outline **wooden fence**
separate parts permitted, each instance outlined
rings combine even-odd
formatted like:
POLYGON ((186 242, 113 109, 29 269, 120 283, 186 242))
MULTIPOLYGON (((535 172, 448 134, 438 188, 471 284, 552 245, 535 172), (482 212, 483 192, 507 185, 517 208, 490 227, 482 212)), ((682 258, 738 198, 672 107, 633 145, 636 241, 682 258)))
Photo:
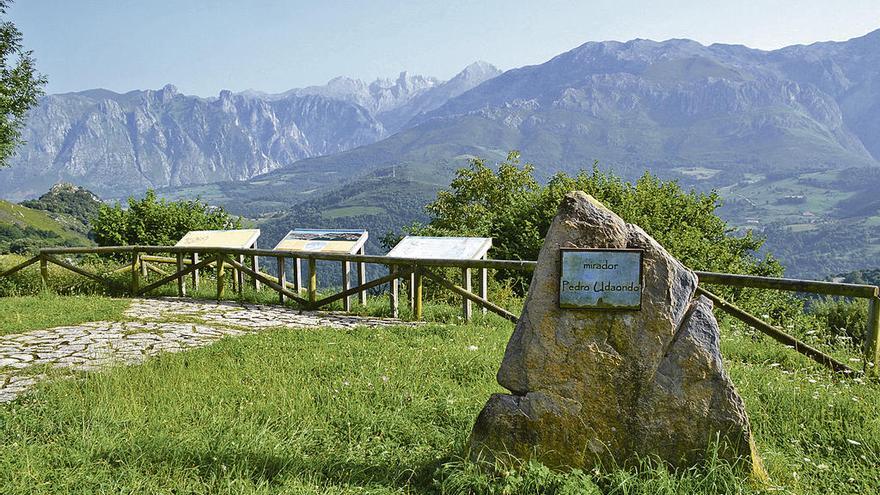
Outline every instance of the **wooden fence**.
MULTIPOLYGON (((423 319, 423 282, 426 277, 462 298, 464 319, 471 318, 471 302, 514 323, 518 316, 489 301, 486 286, 488 269, 532 271, 536 265, 535 261, 496 260, 417 259, 353 254, 337 254, 257 249, 199 248, 160 246, 122 246, 115 247, 47 248, 28 260, 1 273, 0 277, 7 276, 38 262, 44 286, 48 286, 48 263, 54 264, 97 282, 119 289, 107 275, 127 271, 131 274, 126 292, 133 296, 141 296, 169 283, 176 283, 178 296, 186 296, 188 277, 193 287, 199 287, 199 270, 211 267, 216 271, 216 297, 221 300, 226 294, 225 269, 231 269, 233 290, 242 291, 246 276, 257 290, 263 284, 277 292, 280 302, 294 301, 301 309, 315 310, 341 300, 345 310, 350 310, 350 299, 356 295, 365 304, 367 290, 387 284, 391 314, 397 318, 399 311, 399 280, 409 278, 410 302, 415 320, 423 319), (123 266, 103 275, 90 272, 58 256, 82 254, 126 255, 130 259, 123 266), (317 260, 341 262, 343 269, 342 291, 319 299, 317 284, 317 260), (367 263, 387 266, 388 275, 367 282, 364 268, 367 263), (452 268, 461 271, 461 286, 446 278, 439 268, 452 268), (275 260, 277 275, 265 273, 259 269, 260 258, 275 260), (476 295, 471 288, 471 270, 481 270, 480 292, 476 295), (357 286, 350 287, 349 268, 353 262, 357 268, 357 286), (308 267, 305 289, 300 266, 301 259, 308 267), (293 281, 286 280, 289 260, 293 261, 293 281), (148 272, 157 273, 158 280, 146 284, 148 272), (170 273, 160 268, 160 264, 174 264, 174 271, 170 273)), ((864 351, 864 373, 880 377, 880 289, 875 286, 716 273, 698 271, 699 285, 697 291, 712 300, 716 307, 796 351, 837 372, 859 374, 856 370, 728 302, 705 288, 704 284, 777 290, 868 299, 868 317, 864 351)))

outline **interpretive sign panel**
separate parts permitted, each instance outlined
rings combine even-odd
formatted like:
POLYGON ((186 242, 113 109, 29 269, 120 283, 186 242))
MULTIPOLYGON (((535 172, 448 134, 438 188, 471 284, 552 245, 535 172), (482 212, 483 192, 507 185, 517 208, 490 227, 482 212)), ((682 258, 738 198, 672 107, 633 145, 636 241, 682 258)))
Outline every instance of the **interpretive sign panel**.
POLYGON ((642 250, 614 249, 609 250, 595 249, 560 249, 561 263, 559 294, 559 308, 578 309, 618 309, 637 310, 641 309, 642 282, 642 250))
POLYGON ((240 229, 238 230, 216 230, 190 231, 176 243, 176 246, 196 248, 231 248, 246 249, 254 246, 260 234, 260 229, 240 229))
POLYGON ((357 254, 368 238, 368 232, 364 230, 329 230, 295 229, 290 232, 275 246, 274 250, 293 251, 306 251, 326 253, 357 254))
POLYGON ((440 237, 406 236, 386 255, 390 257, 401 257, 421 259, 439 259, 476 260, 484 258, 492 245, 492 238, 464 237, 440 237))

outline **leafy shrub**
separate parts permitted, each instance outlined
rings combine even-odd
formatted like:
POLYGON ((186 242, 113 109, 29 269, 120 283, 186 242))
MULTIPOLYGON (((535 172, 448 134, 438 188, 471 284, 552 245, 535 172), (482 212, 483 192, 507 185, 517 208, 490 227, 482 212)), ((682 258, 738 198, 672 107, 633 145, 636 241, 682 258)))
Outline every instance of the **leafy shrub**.
MULTIPOLYGON (((721 201, 717 194, 682 190, 676 181, 663 181, 646 172, 639 180, 631 183, 595 167, 591 172, 584 171, 573 177, 563 173, 555 174, 544 186, 535 179, 532 164, 521 164, 518 152, 511 152, 495 171, 478 158, 472 159, 469 166, 458 170, 449 190, 440 191, 435 200, 426 207, 431 219, 427 225, 414 225, 409 229, 413 234, 442 236, 455 235, 493 237, 493 258, 536 260, 552 220, 564 195, 579 189, 598 199, 628 222, 639 225, 688 266, 696 270, 775 276, 782 275, 783 267, 770 256, 758 257, 757 252, 763 241, 748 232, 737 236, 716 213, 721 201)), ((799 314, 803 306, 788 294, 761 294, 745 289, 718 289, 723 294, 747 305, 754 301, 762 303, 762 313, 777 321, 799 314)), ((528 289, 528 275, 521 272, 497 271, 495 278, 507 282, 520 295, 528 289)), ((394 241, 390 235, 385 242, 394 241)))
POLYGON ((38 199, 22 201, 21 205, 31 209, 44 211, 54 219, 64 224, 66 228, 88 236, 90 230, 89 223, 98 213, 102 204, 97 196, 84 188, 67 183, 58 183, 38 199))
POLYGON ((868 301, 864 299, 858 299, 852 300, 832 298, 829 297, 813 303, 810 308, 818 329, 824 337, 832 343, 843 341, 858 347, 863 345, 867 328, 867 321, 868 301))
POLYGON ((41 248, 46 247, 69 246, 80 246, 87 242, 74 237, 65 237, 55 232, 44 230, 29 225, 21 226, 15 223, 6 225, 0 225, 0 253, 9 253, 20 254, 35 253, 41 248))
POLYGON ((100 246, 131 245, 172 245, 190 230, 207 230, 240 228, 241 220, 233 217, 222 208, 210 206, 198 200, 169 201, 158 198, 153 190, 148 190, 143 199, 129 198, 127 210, 117 202, 114 206, 102 205, 92 224, 95 240, 100 246))

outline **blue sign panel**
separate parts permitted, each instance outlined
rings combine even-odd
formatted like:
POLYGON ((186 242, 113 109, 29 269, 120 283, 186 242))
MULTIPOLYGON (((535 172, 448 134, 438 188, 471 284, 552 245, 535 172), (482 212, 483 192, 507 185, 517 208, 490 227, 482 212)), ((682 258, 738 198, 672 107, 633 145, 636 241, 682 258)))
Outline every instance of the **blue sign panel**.
POLYGON ((559 298, 560 308, 579 309, 614 309, 637 310, 641 309, 642 281, 642 250, 614 249, 607 250, 591 249, 560 249, 561 263, 559 298))

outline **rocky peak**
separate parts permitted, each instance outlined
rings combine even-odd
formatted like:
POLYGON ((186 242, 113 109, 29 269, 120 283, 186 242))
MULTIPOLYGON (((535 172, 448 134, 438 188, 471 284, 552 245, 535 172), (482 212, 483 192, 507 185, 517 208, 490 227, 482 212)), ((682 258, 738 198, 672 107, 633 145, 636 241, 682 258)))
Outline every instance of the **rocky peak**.
POLYGON ((450 81, 460 80, 467 81, 478 80, 481 82, 501 74, 501 71, 493 65, 483 61, 476 61, 466 67, 452 79, 450 81))
POLYGON ((171 101, 174 97, 180 94, 177 87, 171 84, 166 84, 162 89, 157 92, 157 96, 162 103, 167 103, 171 101))

